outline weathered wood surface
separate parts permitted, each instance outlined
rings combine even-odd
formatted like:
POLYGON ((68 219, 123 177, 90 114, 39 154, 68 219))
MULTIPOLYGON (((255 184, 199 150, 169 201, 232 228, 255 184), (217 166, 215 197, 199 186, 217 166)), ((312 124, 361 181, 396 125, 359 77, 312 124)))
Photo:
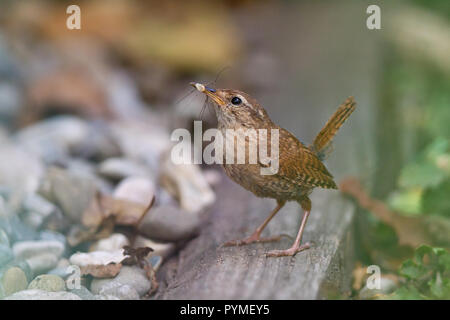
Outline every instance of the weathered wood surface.
MULTIPOLYGON (((312 194, 313 209, 304 234, 304 241, 310 241, 313 245, 311 249, 299 253, 294 257, 266 258, 264 253, 271 249, 288 248, 293 241, 287 238, 275 243, 254 244, 238 247, 220 247, 227 240, 244 237, 253 231, 275 205, 275 201, 256 197, 224 177, 223 183, 217 189, 218 200, 207 218, 199 236, 191 241, 180 253, 165 265, 160 275, 164 279, 156 299, 311 299, 335 297, 341 294, 346 294, 350 289, 351 268, 353 263, 351 230, 354 212, 352 204, 335 191, 317 191, 312 194)), ((294 202, 286 205, 267 227, 263 234, 270 235, 285 233, 295 237, 301 218, 301 208, 294 202)))

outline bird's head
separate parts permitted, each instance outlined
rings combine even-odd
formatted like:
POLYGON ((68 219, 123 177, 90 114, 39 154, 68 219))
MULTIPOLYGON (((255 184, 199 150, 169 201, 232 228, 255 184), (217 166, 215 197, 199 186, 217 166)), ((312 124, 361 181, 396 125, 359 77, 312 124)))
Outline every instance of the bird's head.
POLYGON ((239 90, 227 89, 219 89, 211 88, 202 84, 192 82, 191 85, 211 99, 215 106, 215 109, 219 125, 228 128, 241 127, 262 128, 271 122, 265 109, 253 98, 249 95, 239 90))

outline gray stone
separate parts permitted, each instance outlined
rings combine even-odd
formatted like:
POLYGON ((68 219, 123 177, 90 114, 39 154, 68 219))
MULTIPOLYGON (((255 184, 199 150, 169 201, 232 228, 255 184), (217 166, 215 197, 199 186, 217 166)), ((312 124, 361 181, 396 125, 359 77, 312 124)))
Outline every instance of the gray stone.
POLYGON ((41 275, 37 277, 29 284, 28 289, 37 289, 56 292, 65 290, 65 284, 64 280, 60 277, 56 275, 52 275, 46 274, 45 275, 41 275))
POLYGON ((66 170, 54 167, 53 167, 48 170, 43 182, 39 189, 39 193, 52 202, 58 205, 66 216, 74 222, 79 222, 83 213, 89 205, 96 192, 97 188, 94 180, 88 176, 76 175, 66 170))
POLYGON ((160 185, 179 200, 180 206, 183 210, 194 213, 200 212, 215 202, 216 197, 214 192, 205 178, 199 166, 194 164, 182 164, 176 165, 171 158, 171 153, 167 152, 161 160, 160 185))
POLYGON ((0 226, 7 234, 11 243, 22 241, 35 240, 38 234, 35 230, 22 222, 17 215, 12 215, 7 218, 0 218, 0 226))
POLYGON ((28 264, 29 265, 31 270, 34 275, 38 275, 46 272, 51 269, 55 268, 58 262, 58 256, 52 253, 41 253, 43 254, 36 255, 25 260, 28 264))
POLYGON ((120 182, 114 191, 113 197, 122 199, 133 202, 142 204, 146 206, 149 206, 153 199, 155 195, 155 186, 151 180, 143 177, 136 177, 132 176, 134 177, 129 177, 120 182))
POLYGON ((121 270, 118 275, 114 278, 110 279, 94 279, 91 283, 91 292, 95 294, 101 294, 103 289, 107 290, 113 287, 123 285, 127 285, 133 288, 138 292, 139 296, 142 296, 149 292, 151 288, 151 282, 147 277, 144 270, 136 266, 123 266, 121 270))
POLYGON ((57 292, 53 292, 36 289, 32 289, 30 290, 26 290, 17 292, 10 296, 5 298, 5 300, 81 300, 81 298, 76 294, 64 291, 57 292))
POLYGON ((8 187, 16 192, 31 193, 35 192, 37 189, 44 172, 44 167, 39 158, 15 145, 8 143, 0 144, 0 153, 2 157, 2 161, 0 161, 0 184, 8 187))
POLYGON ((110 282, 106 284, 105 284, 100 291, 100 295, 113 296, 117 297, 121 300, 138 300, 140 297, 138 292, 132 287, 128 285, 122 285, 121 283, 115 282, 110 282))
POLYGON ((66 237, 62 234, 61 233, 50 230, 44 230, 39 233, 39 238, 40 240, 49 241, 57 241, 61 243, 65 246, 67 245, 66 237))
POLYGON ((121 299, 117 297, 112 295, 105 295, 99 294, 94 296, 95 300, 119 300, 121 299))
POLYGON ((9 239, 7 234, 1 227, 0 229, 0 245, 8 246, 9 248, 10 244, 9 239))
POLYGON ((51 240, 38 240, 36 241, 26 241, 16 242, 13 246, 13 250, 14 254, 17 259, 25 259, 33 257, 38 255, 45 254, 52 254, 58 258, 60 257, 64 251, 65 247, 63 243, 59 241, 51 240))
POLYGON ((83 300, 95 300, 95 296, 85 287, 84 286, 80 286, 80 288, 70 290, 69 292, 77 295, 78 296, 83 300))
POLYGON ((60 267, 56 266, 58 267, 54 268, 47 272, 47 274, 51 275, 55 275, 60 277, 64 279, 65 279, 70 276, 70 275, 74 273, 69 271, 71 270, 67 267, 60 267))
POLYGON ((54 205, 50 202, 41 196, 37 194, 28 194, 24 199, 22 204, 23 210, 26 212, 23 216, 23 221, 27 224, 36 229, 40 228, 43 224, 51 215, 56 214, 59 209, 54 205))
POLYGON ((174 206, 168 205, 151 208, 143 219, 139 226, 139 231, 145 235, 152 239, 163 241, 177 241, 190 238, 195 235, 201 222, 198 216, 195 214, 184 211, 174 206))
POLYGON ((129 245, 130 243, 128 239, 125 235, 118 233, 114 233, 109 236, 109 237, 99 240, 96 242, 90 247, 90 251, 115 251, 121 249, 125 246, 129 245))
POLYGON ((149 170, 143 165, 137 162, 124 158, 109 158, 104 161, 99 165, 98 169, 98 173, 107 178, 117 180, 121 180, 128 177, 133 176, 138 176, 151 178, 151 174, 149 170))
POLYGON ((3 296, 8 296, 16 292, 21 291, 26 289, 28 284, 27 278, 24 272, 20 268, 16 267, 11 267, 3 275, 1 283, 0 298, 3 296))
POLYGON ((0 245, 0 268, 6 264, 14 258, 14 256, 12 251, 8 246, 1 244, 0 245))
POLYGON ((83 141, 89 139, 89 126, 85 121, 73 116, 58 116, 38 122, 17 132, 13 138, 17 141, 16 142, 29 152, 39 157, 48 163, 52 163, 63 160, 70 155, 70 151, 75 147, 83 143, 83 141))
POLYGON ((26 261, 22 261, 12 260, 5 265, 4 264, 0 270, 0 279, 5 273, 5 272, 11 268, 16 267, 22 270, 25 274, 28 282, 32 280, 33 278, 33 273, 29 265, 26 261))

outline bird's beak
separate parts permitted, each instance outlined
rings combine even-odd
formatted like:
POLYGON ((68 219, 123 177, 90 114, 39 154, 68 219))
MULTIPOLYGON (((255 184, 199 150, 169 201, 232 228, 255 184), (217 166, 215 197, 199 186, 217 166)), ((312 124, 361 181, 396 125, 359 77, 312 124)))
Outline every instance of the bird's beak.
POLYGON ((205 94, 211 98, 212 98, 214 102, 220 106, 224 105, 226 104, 224 100, 218 95, 216 90, 212 88, 206 86, 200 83, 191 82, 190 85, 197 89, 199 91, 205 94))

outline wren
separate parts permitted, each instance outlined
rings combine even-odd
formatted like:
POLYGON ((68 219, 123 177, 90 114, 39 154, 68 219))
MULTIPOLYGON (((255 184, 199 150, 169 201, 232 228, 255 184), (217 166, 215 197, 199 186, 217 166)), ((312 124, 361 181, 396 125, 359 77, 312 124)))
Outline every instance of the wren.
MULTIPOLYGON (((237 246, 253 243, 275 241, 279 240, 282 236, 277 236, 265 238, 261 237, 262 231, 270 221, 288 201, 297 201, 300 205, 304 212, 296 238, 290 249, 269 251, 266 255, 270 257, 293 256, 297 253, 310 247, 309 243, 302 244, 302 235, 311 210, 311 201, 309 196, 314 188, 338 189, 333 177, 322 162, 328 156, 332 141, 338 130, 354 110, 356 106, 353 97, 349 97, 345 102, 341 104, 316 137, 311 145, 307 146, 298 140, 295 136, 285 129, 278 126, 270 119, 265 109, 251 96, 239 90, 225 89, 214 89, 199 83, 191 83, 197 90, 205 94, 213 101, 218 122, 218 129, 225 135, 226 129, 265 129, 269 132, 273 129, 278 129, 279 135, 278 147, 279 157, 279 164, 278 171, 271 175, 262 175, 260 170, 263 165, 260 161, 255 164, 246 163, 242 164, 224 162, 223 166, 227 175, 234 181, 257 196, 272 198, 277 201, 277 206, 264 221, 250 236, 244 239, 226 242, 224 246, 237 246)), ((249 139, 253 139, 248 137, 240 142, 249 144, 249 139)))

